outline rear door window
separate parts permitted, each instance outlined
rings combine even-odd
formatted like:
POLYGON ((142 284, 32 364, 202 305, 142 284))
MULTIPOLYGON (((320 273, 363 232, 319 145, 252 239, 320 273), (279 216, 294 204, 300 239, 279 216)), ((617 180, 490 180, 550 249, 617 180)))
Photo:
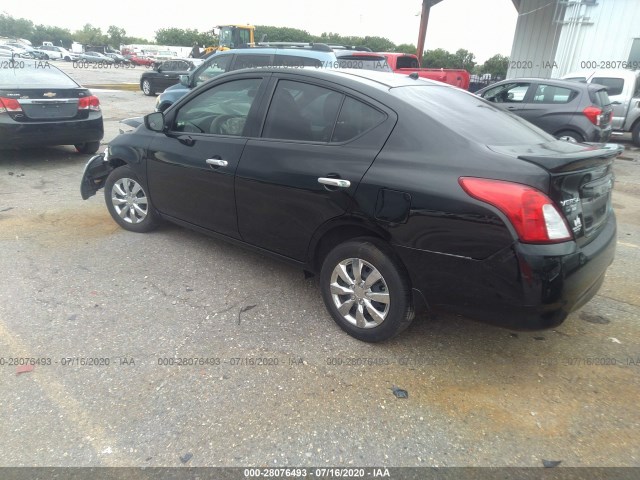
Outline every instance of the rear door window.
POLYGON ((624 86, 624 79, 620 78, 612 77, 595 77, 591 79, 591 83, 602 85, 607 87, 609 96, 614 96, 622 94, 624 86))
POLYGON ((383 122, 387 118, 385 114, 362 102, 347 96, 344 102, 333 134, 331 140, 333 142, 342 142, 350 140, 360 135, 383 122))
POLYGON ((567 88, 550 85, 540 84, 536 87, 536 91, 531 102, 539 104, 561 104, 568 103, 574 99, 578 95, 577 91, 567 88))
POLYGON ((344 95, 340 93, 318 86, 300 82, 281 80, 278 84, 273 96, 266 119, 262 137, 266 138, 320 142, 328 142, 332 135, 340 107, 343 101, 344 95))

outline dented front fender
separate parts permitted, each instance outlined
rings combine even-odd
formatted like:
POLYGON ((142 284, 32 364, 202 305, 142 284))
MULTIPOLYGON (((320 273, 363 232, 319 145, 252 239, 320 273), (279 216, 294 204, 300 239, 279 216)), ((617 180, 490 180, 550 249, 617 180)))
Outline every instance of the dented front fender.
POLYGON ((94 195, 99 189, 103 188, 107 177, 114 168, 105 158, 104 154, 100 154, 93 157, 86 163, 81 182, 81 197, 85 200, 94 195))

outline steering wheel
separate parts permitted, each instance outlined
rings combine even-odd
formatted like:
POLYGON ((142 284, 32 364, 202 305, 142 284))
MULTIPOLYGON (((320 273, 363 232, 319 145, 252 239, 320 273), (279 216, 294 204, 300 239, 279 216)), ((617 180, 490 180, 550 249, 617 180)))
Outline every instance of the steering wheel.
POLYGON ((214 134, 224 134, 222 128, 224 123, 231 119, 236 118, 236 115, 222 114, 224 115, 220 115, 213 120, 209 128, 209 133, 214 134))

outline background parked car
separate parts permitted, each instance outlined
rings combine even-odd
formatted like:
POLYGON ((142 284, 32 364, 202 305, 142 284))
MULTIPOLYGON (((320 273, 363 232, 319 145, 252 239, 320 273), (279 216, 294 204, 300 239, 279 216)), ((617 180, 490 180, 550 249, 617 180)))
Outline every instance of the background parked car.
POLYGON ((564 80, 557 80, 534 78, 522 78, 501 81, 479 90, 476 94, 527 120, 547 132, 557 137, 569 138, 579 142, 606 142, 611 134, 612 107, 605 87, 598 85, 592 85, 564 80))
POLYGON ((151 58, 145 56, 133 54, 131 55, 125 55, 125 58, 135 65, 141 66, 145 66, 149 67, 155 64, 157 62, 151 58))
POLYGON ((18 48, 13 46, 5 45, 0 45, 0 56, 9 57, 28 58, 28 55, 26 49, 18 48))
POLYGON ((93 51, 87 51, 89 52, 84 52, 78 55, 77 62, 96 63, 111 64, 115 63, 113 59, 101 53, 93 51))
POLYGON ((616 220, 612 210, 613 162, 623 147, 608 145, 593 146, 559 141, 531 124, 461 89, 409 76, 363 70, 289 69, 266 68, 225 73, 191 91, 165 112, 147 114, 144 126, 115 138, 105 153, 89 160, 81 182, 81 195, 86 199, 103 188, 107 209, 117 224, 131 232, 148 232, 164 219, 274 255, 319 276, 320 289, 328 312, 342 329, 362 341, 382 341, 408 327, 420 302, 516 329, 553 328, 598 292, 616 248, 616 220))
POLYGON ((631 132, 633 141, 636 146, 640 147, 640 71, 635 71, 623 69, 610 69, 608 70, 595 70, 570 73, 562 78, 566 79, 602 85, 608 88, 608 93, 613 108, 612 135, 620 135, 626 132, 631 132))
POLYGON ((117 64, 131 64, 131 61, 120 54, 108 52, 109 53, 105 53, 105 55, 112 59, 117 64))
POLYGON ((333 68, 337 63, 337 58, 334 51, 328 46, 323 44, 295 44, 283 43, 276 46, 237 49, 219 52, 207 57, 197 69, 186 75, 181 75, 179 83, 168 88, 159 96, 156 102, 156 111, 164 111, 172 104, 196 86, 221 74, 230 71, 246 68, 265 67, 269 66, 300 67, 333 68))
POLYGON ((51 60, 55 60, 59 59, 67 61, 72 61, 78 58, 77 54, 71 52, 63 47, 52 45, 48 45, 44 44, 36 49, 45 52, 51 60))
POLYGON ((103 134, 103 120, 99 100, 87 89, 82 87, 52 64, 43 67, 40 61, 29 60, 20 60, 20 68, 0 68, 0 147, 6 148, 63 145, 72 144, 80 153, 94 153, 98 150, 103 134))
POLYGON ((192 71, 196 69, 197 64, 190 60, 177 59, 175 60, 168 60, 154 66, 151 70, 143 72, 140 79, 140 87, 145 95, 152 96, 179 82, 180 75, 187 75, 192 71))

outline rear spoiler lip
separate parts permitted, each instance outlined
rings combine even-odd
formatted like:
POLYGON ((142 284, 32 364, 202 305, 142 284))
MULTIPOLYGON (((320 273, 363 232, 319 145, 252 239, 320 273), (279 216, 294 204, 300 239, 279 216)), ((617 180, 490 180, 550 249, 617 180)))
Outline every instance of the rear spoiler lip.
POLYGON ((553 173, 562 173, 582 170, 602 165, 602 160, 612 160, 623 153, 624 149, 623 145, 613 144, 586 144, 592 146, 591 150, 584 150, 579 152, 565 153, 561 153, 541 156, 539 155, 520 155, 517 158, 537 165, 553 173))

